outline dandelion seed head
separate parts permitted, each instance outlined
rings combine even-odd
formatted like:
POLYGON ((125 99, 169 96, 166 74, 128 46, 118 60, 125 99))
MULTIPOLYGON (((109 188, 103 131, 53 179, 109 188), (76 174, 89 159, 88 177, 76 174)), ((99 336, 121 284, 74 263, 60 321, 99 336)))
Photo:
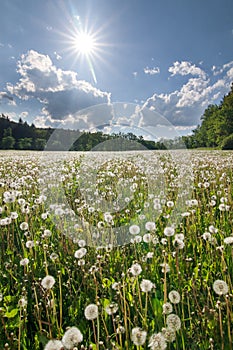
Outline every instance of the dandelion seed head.
POLYGON ((153 350, 165 350, 167 347, 166 341, 164 336, 161 332, 153 334, 151 337, 150 336, 148 347, 152 348, 150 349, 153 350))
POLYGON ((129 231, 131 235, 138 235, 140 232, 140 227, 137 225, 132 225, 129 227, 129 231))
POLYGON ((54 286, 55 282, 55 280, 53 276, 48 275, 46 276, 42 279, 41 284, 44 289, 50 289, 54 286))
POLYGON ((95 304, 89 304, 85 309, 84 314, 87 320, 93 320, 97 318, 98 316, 98 306, 95 304))
POLYGON ((136 263, 132 265, 129 270, 130 272, 133 276, 137 276, 142 272, 142 268, 140 264, 136 263))
POLYGON ((229 290, 227 283, 225 281, 221 280, 216 280, 213 284, 213 288, 216 294, 220 295, 224 295, 228 293, 228 288, 229 290))
POLYGON ((146 340, 147 332, 138 327, 136 327, 132 329, 131 334, 131 339, 134 344, 134 345, 139 346, 143 345, 144 344, 146 340))
POLYGON ((164 235, 169 237, 174 235, 175 231, 176 230, 172 227, 166 227, 164 230, 164 235))
POLYGON ((181 327, 181 321, 178 315, 174 314, 169 314, 167 317, 166 322, 167 326, 172 329, 176 331, 178 331, 181 327))
POLYGON ((141 287, 142 292, 149 292, 154 288, 155 288, 154 282, 153 284, 150 280, 146 279, 143 279, 140 284, 140 289, 141 287))
POLYGON ((65 347, 63 347, 63 343, 61 341, 57 340, 50 340, 46 345, 44 349, 45 350, 61 350, 65 347))
POLYGON ((80 330, 76 327, 72 327, 68 329, 63 336, 62 341, 63 346, 67 349, 69 350, 74 348, 74 346, 78 345, 78 343, 82 342, 83 338, 83 336, 80 330))
POLYGON ((179 292, 178 292, 174 290, 173 290, 169 292, 168 297, 171 303, 176 304, 178 304, 179 303, 181 298, 180 299, 180 295, 179 292))
POLYGON ((167 302, 163 304, 163 314, 167 314, 165 315, 172 313, 173 309, 173 307, 171 303, 167 302))

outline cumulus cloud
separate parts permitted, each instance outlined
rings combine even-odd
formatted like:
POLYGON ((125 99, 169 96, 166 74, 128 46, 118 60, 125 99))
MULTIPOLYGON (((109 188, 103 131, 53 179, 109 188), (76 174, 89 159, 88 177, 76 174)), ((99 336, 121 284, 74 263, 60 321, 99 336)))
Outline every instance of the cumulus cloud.
POLYGON ((10 94, 14 95, 23 100, 26 100, 34 98, 40 102, 42 107, 42 114, 52 119, 59 120, 65 119, 69 114, 74 114, 81 109, 88 107, 95 104, 104 103, 109 103, 111 97, 110 93, 102 91, 94 87, 88 82, 78 79, 77 73, 73 71, 66 71, 56 67, 49 56, 30 50, 26 54, 22 55, 20 61, 18 61, 17 70, 21 77, 15 85, 8 83, 7 85, 7 89, 10 94))
POLYGON ((183 75, 191 74, 186 72, 193 72, 191 73, 198 76, 189 78, 186 83, 176 90, 166 94, 160 93, 161 94, 156 93, 149 97, 145 103, 144 106, 153 111, 157 111, 171 122, 176 127, 185 127, 189 128, 200 123, 200 118, 208 104, 218 103, 218 99, 225 94, 229 92, 233 76, 233 62, 230 62, 217 69, 216 67, 212 68, 213 73, 217 70, 219 75, 216 80, 216 75, 207 78, 207 74, 203 71, 200 72, 198 67, 189 64, 177 65, 174 64, 173 69, 169 68, 169 72, 173 75, 181 71, 183 75))
POLYGON ((190 62, 186 61, 182 61, 182 62, 177 61, 173 63, 173 66, 169 67, 168 71, 173 74, 170 75, 172 76, 179 75, 185 76, 186 75, 200 76, 198 77, 206 78, 206 73, 200 68, 190 62))
POLYGON ((144 68, 144 73, 147 74, 152 75, 159 74, 160 72, 160 71, 159 67, 157 67, 149 68, 148 66, 144 68))

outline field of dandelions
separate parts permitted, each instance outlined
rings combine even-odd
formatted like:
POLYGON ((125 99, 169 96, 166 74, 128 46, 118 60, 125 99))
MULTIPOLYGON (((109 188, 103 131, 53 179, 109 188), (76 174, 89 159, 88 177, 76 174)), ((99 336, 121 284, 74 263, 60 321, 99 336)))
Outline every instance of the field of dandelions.
POLYGON ((132 349, 171 350, 211 349, 222 350, 232 349, 232 282, 233 270, 232 259, 233 227, 233 153, 220 151, 187 151, 188 159, 180 153, 177 158, 169 151, 116 153, 105 159, 105 154, 91 152, 86 154, 71 152, 63 158, 34 152, 9 152, 0 152, 0 349, 14 350, 105 349, 132 349))

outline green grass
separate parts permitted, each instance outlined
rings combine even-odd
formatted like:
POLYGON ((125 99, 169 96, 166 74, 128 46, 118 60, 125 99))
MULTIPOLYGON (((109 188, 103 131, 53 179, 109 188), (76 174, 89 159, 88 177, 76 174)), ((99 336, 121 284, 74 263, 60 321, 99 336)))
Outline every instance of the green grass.
MULTIPOLYGON (((48 163, 39 153, 0 153, 0 253, 0 349, 44 349, 50 339, 61 339, 68 328, 74 326, 82 332, 83 340, 75 346, 79 349, 144 349, 149 348, 151 336, 157 334, 166 341, 166 349, 218 349, 225 350, 232 349, 232 245, 228 241, 232 240, 233 206, 233 193, 232 174, 233 152, 207 151, 188 151, 187 161, 178 160, 168 152, 129 153, 120 160, 113 153, 110 160, 103 155, 96 153, 94 158, 73 153, 65 161, 48 163), (164 304, 169 302, 172 307, 172 314, 179 316, 181 327, 170 329, 171 339, 166 338, 170 316, 164 312, 164 304), (98 314, 92 321, 86 318, 84 312, 89 303, 98 305, 98 314), (216 280, 224 281, 229 289, 221 295, 212 288, 216 280), (56 283, 47 290, 42 281, 47 275, 53 276, 56 283), (136 345, 142 338, 142 331, 137 330, 138 338, 131 334, 137 326, 147 333, 142 345, 136 345), (141 231, 136 237, 128 233, 131 225, 137 225, 141 231), (175 233, 171 236, 164 235, 164 229, 173 225, 175 233), (179 292, 180 298, 177 303, 172 299, 171 291, 179 292), (153 288, 145 291, 143 280, 151 281, 153 288), (148 222, 156 223, 155 229, 150 230, 148 222), (28 258, 28 264, 23 266, 24 258, 28 258)), ((155 342, 150 349, 164 349, 155 346, 155 342)))

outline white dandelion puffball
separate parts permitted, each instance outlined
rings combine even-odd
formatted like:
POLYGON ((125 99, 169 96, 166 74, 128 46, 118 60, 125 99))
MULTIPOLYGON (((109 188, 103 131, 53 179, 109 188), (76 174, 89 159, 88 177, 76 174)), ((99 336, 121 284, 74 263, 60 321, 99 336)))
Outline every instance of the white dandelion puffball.
POLYGON ((110 304, 105 307, 105 310, 108 315, 112 315, 118 311, 118 305, 116 303, 112 303, 110 304))
POLYGON ((163 314, 169 315, 168 314, 172 313, 173 309, 173 307, 171 303, 167 302, 163 304, 163 314))
POLYGON ((153 284, 150 280, 144 279, 143 279, 140 284, 140 289, 141 287, 142 292, 149 292, 154 288, 155 288, 154 282, 153 284))
POLYGON ((85 309, 84 314, 87 320, 93 320, 97 318, 98 316, 98 308, 96 304, 89 304, 85 309))
POLYGON ((166 323, 168 327, 176 331, 178 331, 181 327, 181 321, 178 315, 174 314, 169 314, 167 317, 166 323))
POLYGON ((175 231, 176 230, 172 227, 166 227, 164 230, 164 235, 169 237, 174 235, 175 231))
POLYGON ((140 232, 140 227, 137 225, 131 225, 129 228, 129 233, 132 235, 138 235, 140 232))
POLYGON ((174 290, 173 290, 171 291, 170 291, 168 296, 171 303, 176 304, 178 304, 179 303, 181 298, 180 299, 180 295, 179 292, 178 292, 174 290))
POLYGON ((55 282, 55 280, 53 276, 48 275, 42 279, 41 284, 44 289, 50 289, 54 286, 55 282))
POLYGON ((75 252, 74 256, 76 257, 74 258, 81 259, 86 255, 87 251, 87 249, 83 247, 81 248, 76 251, 75 252))
POLYGON ((20 265, 23 266, 27 266, 29 262, 29 259, 27 258, 23 258, 25 259, 20 260, 20 265))
POLYGON ((146 221, 145 228, 147 231, 154 231, 156 227, 155 223, 153 222, 148 221, 147 223, 146 221))
POLYGON ((46 345, 44 349, 45 350, 62 350, 64 347, 62 342, 58 340, 50 340, 46 345))
POLYGON ((22 222, 20 225, 20 229, 24 231, 29 229, 27 228, 29 227, 27 222, 22 222))
POLYGON ((233 244, 233 236, 228 236, 230 237, 226 237, 224 240, 224 243, 226 244, 230 244, 228 245, 233 244))
POLYGON ((146 340, 147 332, 138 327, 136 327, 132 329, 131 335, 131 339, 134 344, 134 345, 139 346, 143 345, 144 344, 146 340))
POLYGON ((152 348, 150 349, 153 350, 165 350, 167 347, 166 341, 162 333, 160 332, 158 333, 156 333, 151 336, 149 342, 148 347, 152 348))
POLYGON ((76 327, 70 327, 65 333, 62 339, 62 343, 65 348, 69 350, 74 348, 74 346, 78 345, 78 343, 82 342, 83 338, 83 336, 79 329, 76 327))
POLYGON ((132 265, 129 270, 132 275, 134 276, 138 276, 142 271, 141 265, 137 263, 136 263, 132 265))
POLYGON ((226 282, 222 280, 216 280, 213 284, 213 288, 216 294, 220 295, 224 295, 228 293, 228 286, 226 282))

